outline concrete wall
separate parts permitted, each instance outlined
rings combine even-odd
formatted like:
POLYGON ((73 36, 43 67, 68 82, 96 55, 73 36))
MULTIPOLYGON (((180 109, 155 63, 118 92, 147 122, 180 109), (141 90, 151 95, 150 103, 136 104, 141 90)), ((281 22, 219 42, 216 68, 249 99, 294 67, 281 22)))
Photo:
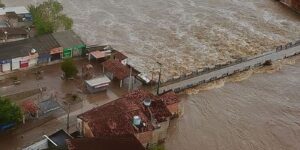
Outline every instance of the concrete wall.
POLYGON ((276 48, 277 49, 263 54, 248 58, 243 58, 229 64, 221 66, 217 66, 214 68, 209 69, 207 68, 202 71, 198 72, 194 72, 192 73, 193 74, 185 75, 177 79, 173 79, 163 83, 160 89, 160 93, 161 93, 165 91, 174 90, 175 92, 179 92, 185 89, 189 88, 205 83, 221 78, 228 76, 237 72, 239 72, 253 68, 258 66, 262 66, 266 61, 274 61, 286 58, 300 53, 300 39, 299 41, 285 45, 280 46, 276 48))
POLYGON ((153 135, 152 140, 150 144, 157 144, 162 141, 164 141, 167 137, 167 135, 168 131, 167 133, 170 123, 170 119, 167 119, 167 121, 159 123, 160 127, 161 128, 156 129, 153 131, 153 135))
POLYGON ((151 144, 151 142, 153 135, 153 131, 146 131, 148 132, 139 133, 135 135, 136 137, 145 148, 148 144, 151 144))
POLYGON ((94 137, 94 136, 88 124, 88 123, 83 121, 82 126, 83 124, 83 133, 84 137, 86 137, 90 138, 94 137))

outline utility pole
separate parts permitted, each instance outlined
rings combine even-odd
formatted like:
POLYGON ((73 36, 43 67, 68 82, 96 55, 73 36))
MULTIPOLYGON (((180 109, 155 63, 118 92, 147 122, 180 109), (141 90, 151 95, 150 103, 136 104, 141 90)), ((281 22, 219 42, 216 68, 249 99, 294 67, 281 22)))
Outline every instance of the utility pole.
POLYGON ((128 91, 129 93, 132 89, 132 68, 129 64, 130 69, 130 73, 129 84, 128 91))
POLYGON ((162 65, 160 62, 157 62, 157 63, 159 66, 160 67, 159 76, 157 87, 157 95, 159 95, 159 90, 161 81, 161 77, 162 65))
POLYGON ((68 108, 67 121, 67 131, 69 134, 69 123, 70 109, 70 103, 68 101, 68 108))

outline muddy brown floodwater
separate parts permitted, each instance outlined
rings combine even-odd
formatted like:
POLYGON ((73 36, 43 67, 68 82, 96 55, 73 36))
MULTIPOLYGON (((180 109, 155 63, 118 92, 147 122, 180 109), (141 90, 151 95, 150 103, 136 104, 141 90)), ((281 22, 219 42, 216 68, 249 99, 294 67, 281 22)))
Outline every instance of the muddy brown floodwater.
POLYGON ((169 134, 166 144, 167 150, 214 150, 218 149, 223 150, 294 150, 300 150, 300 60, 294 65, 284 65, 281 71, 270 74, 256 74, 248 79, 241 82, 231 83, 226 83, 224 87, 189 95, 183 97, 185 105, 185 115, 176 122, 174 122, 169 134))

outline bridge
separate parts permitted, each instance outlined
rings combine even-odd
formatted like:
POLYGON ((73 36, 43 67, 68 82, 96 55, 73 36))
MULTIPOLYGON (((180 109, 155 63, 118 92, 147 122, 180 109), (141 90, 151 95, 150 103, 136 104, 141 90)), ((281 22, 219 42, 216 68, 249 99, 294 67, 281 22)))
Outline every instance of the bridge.
POLYGON ((211 69, 207 68, 206 67, 203 71, 195 72, 194 72, 188 75, 184 75, 179 78, 170 80, 162 84, 159 90, 160 94, 166 91, 172 90, 176 92, 179 92, 189 88, 216 80, 233 74, 239 72, 243 71, 248 70, 255 67, 261 66, 267 62, 271 62, 279 60, 290 57, 295 55, 300 54, 300 40, 294 43, 288 43, 287 45, 283 45, 278 47, 274 50, 268 52, 252 57, 240 59, 236 61, 226 65, 220 66, 215 66, 217 67, 211 69))

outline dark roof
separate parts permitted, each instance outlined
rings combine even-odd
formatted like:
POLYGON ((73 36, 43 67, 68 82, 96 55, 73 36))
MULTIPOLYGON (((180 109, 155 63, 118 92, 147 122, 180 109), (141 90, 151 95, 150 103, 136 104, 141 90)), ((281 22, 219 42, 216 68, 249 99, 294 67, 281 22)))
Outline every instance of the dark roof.
POLYGON ((6 12, 6 15, 5 16, 9 19, 17 19, 20 17, 14 12, 6 12))
POLYGON ((50 139, 56 144, 57 144, 58 147, 64 147, 68 146, 66 144, 66 139, 72 139, 72 137, 63 130, 60 130, 55 133, 49 136, 50 139))
POLYGON ((19 36, 17 35, 22 36, 27 36, 28 34, 26 30, 22 28, 13 28, 8 27, 4 28, 0 28, 0 37, 1 39, 5 39, 5 32, 7 32, 8 39, 10 39, 11 35, 12 37, 17 36, 19 36))
POLYGON ((61 46, 61 47, 66 48, 72 48, 76 46, 83 45, 84 45, 83 41, 80 38, 80 37, 71 30, 66 30, 68 31, 57 32, 52 34, 53 36, 61 46))
POLYGON ((121 61, 128 58, 127 56, 120 52, 115 50, 113 53, 115 59, 121 60, 121 61))
POLYGON ((142 144, 138 141, 134 135, 125 135, 121 136, 109 136, 93 138, 88 138, 72 139, 67 141, 67 145, 69 150, 126 150, 145 150, 145 149, 142 144))
POLYGON ((102 63, 105 69, 106 70, 114 74, 114 78, 115 77, 120 80, 126 79, 125 78, 130 76, 130 71, 129 67, 124 65, 118 60, 114 60, 110 59, 111 60, 108 60, 102 63))
POLYGON ((142 90, 138 90, 130 93, 116 100, 99 107, 93 109, 82 114, 77 117, 81 118, 83 121, 87 122, 92 132, 95 137, 102 136, 118 135, 131 134, 154 130, 155 127, 153 126, 152 117, 159 123, 167 120, 167 118, 171 116, 171 114, 164 103, 160 98, 148 92, 142 90), (138 116, 142 119, 142 121, 146 125, 139 128, 136 128, 133 124, 133 116, 138 116), (150 108, 149 106, 150 111, 144 106, 143 102, 146 98, 150 98, 152 100, 150 108))
POLYGON ((6 60, 14 58, 28 56, 28 55, 32 49, 36 49, 39 54, 45 53, 49 53, 51 49, 55 48, 60 47, 60 46, 56 40, 54 39, 52 35, 44 35, 42 36, 37 37, 33 38, 30 38, 23 40, 12 42, 4 43, 0 44, 0 60, 6 60))

